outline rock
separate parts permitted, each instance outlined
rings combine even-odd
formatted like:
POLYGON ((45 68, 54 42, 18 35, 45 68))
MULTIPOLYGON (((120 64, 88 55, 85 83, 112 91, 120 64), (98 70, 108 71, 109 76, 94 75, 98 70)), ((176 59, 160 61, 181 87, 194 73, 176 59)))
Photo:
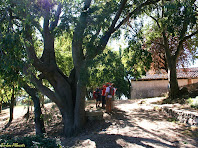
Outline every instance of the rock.
POLYGON ((99 110, 89 110, 91 111, 86 111, 86 115, 88 119, 89 120, 93 121, 94 120, 103 120, 103 112, 99 110))

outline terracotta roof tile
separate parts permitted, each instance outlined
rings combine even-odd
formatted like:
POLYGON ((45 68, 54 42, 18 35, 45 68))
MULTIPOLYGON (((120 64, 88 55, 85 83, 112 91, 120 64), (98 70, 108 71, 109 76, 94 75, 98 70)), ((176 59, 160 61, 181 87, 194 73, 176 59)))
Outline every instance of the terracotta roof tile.
MULTIPOLYGON (((196 68, 192 68, 178 69, 177 72, 177 78, 198 78, 198 67, 196 68)), ((141 76, 143 77, 137 80, 148 80, 163 79, 168 79, 168 74, 163 72, 163 74, 152 74, 151 72, 147 72, 146 75, 147 76, 141 76)))

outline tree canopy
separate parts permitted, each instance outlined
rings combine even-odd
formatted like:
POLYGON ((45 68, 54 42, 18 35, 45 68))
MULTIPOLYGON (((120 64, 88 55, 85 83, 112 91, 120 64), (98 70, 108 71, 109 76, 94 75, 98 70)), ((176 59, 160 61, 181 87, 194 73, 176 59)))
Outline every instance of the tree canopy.
MULTIPOLYGON (((158 29, 157 31, 163 35, 165 46, 167 47, 168 43, 167 41, 169 32, 173 36, 179 36, 179 42, 178 51, 174 52, 178 58, 183 41, 193 36, 197 32, 189 33, 196 29, 194 12, 193 1, 178 1, 174 2, 170 1, 150 0, 136 0, 132 1, 122 0, 102 0, 98 1, 86 0, 83 1, 79 0, 74 1, 68 0, 63 1, 55 0, 35 0, 31 1, 25 0, 11 1, 4 0, 0 2, 1 7, 0 10, 1 16, 0 21, 0 35, 3 40, 0 45, 1 55, 8 54, 4 61, 10 56, 21 62, 18 66, 24 65, 16 73, 21 75, 33 83, 37 89, 56 103, 63 117, 64 129, 65 136, 71 136, 74 132, 78 132, 83 126, 85 122, 85 98, 87 81, 85 81, 89 75, 90 66, 94 59, 104 54, 108 54, 104 59, 103 63, 112 63, 107 66, 108 70, 119 76, 112 80, 115 83, 119 84, 125 75, 126 70, 119 56, 112 52, 105 52, 107 44, 111 37, 116 37, 120 36, 120 29, 126 29, 130 22, 142 14, 151 12, 151 16, 157 23, 158 29), (111 60, 110 56, 116 58, 111 60), (159 11, 163 12, 160 15, 159 11)), ((137 73, 148 67, 143 65, 141 61, 150 57, 149 53, 145 51, 140 48, 142 42, 131 42, 130 49, 140 49, 142 50, 130 51, 128 54, 140 57, 132 63, 126 62, 128 69, 130 64, 138 67, 133 69, 133 73, 137 73)), ((167 58, 173 56, 169 53, 169 49, 165 48, 167 58)), ((109 73, 109 79, 115 76, 109 73)), ((126 55, 126 60, 133 61, 126 55)), ((96 73, 101 77, 103 73, 96 73)), ((102 69, 104 73, 106 68, 102 69)))
POLYGON ((161 60, 160 57, 165 58, 165 61, 160 61, 166 68, 166 64, 169 72, 170 92, 170 98, 173 99, 177 98, 179 94, 179 88, 177 80, 176 67, 178 64, 182 62, 182 59, 188 59, 187 54, 192 52, 192 58, 196 57, 197 47, 197 42, 195 38, 198 32, 197 23, 197 5, 196 7, 197 2, 193 0, 188 1, 172 1, 168 2, 162 1, 156 5, 156 7, 153 13, 146 13, 153 19, 154 23, 151 28, 147 31, 147 41, 152 45, 151 48, 154 48, 153 53, 161 60), (163 53, 159 53, 162 49, 163 53), (164 52, 165 56, 162 56, 164 52), (154 50, 159 50, 155 52, 154 50), (161 48, 160 50, 157 49, 161 48))

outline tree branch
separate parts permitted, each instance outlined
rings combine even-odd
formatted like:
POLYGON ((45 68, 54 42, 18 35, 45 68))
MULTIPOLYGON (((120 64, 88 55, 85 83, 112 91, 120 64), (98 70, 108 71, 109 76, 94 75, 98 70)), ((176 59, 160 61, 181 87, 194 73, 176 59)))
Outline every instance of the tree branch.
POLYGON ((191 34, 186 36, 181 40, 179 42, 179 46, 178 44, 177 51, 175 53, 175 57, 178 58, 182 49, 183 43, 184 42, 189 39, 193 36, 197 34, 198 34, 198 30, 196 31, 191 34))
POLYGON ((82 12, 81 13, 78 24, 77 24, 75 29, 74 31, 72 43, 72 53, 74 65, 76 69, 77 69, 81 68, 81 64, 83 64, 83 61, 85 58, 82 47, 84 34, 85 29, 87 26, 87 19, 88 13, 87 9, 90 7, 91 1, 92 0, 85 0, 84 3, 84 11, 82 12))
POLYGON ((113 31, 110 33, 112 33, 116 31, 116 29, 114 29, 115 26, 117 22, 120 17, 121 13, 123 10, 126 4, 127 0, 124 0, 122 1, 117 13, 116 14, 116 15, 109 29, 109 31, 113 31))
POLYGON ((125 18, 115 27, 113 32, 115 32, 117 30, 124 24, 128 21, 130 17, 133 17, 131 16, 139 12, 140 10, 141 12, 141 9, 145 6, 152 4, 154 4, 160 1, 161 0, 148 0, 144 3, 143 3, 140 5, 130 13, 128 14, 126 18, 125 18))
POLYGON ((32 20, 32 24, 36 27, 41 34, 43 38, 43 30, 39 23, 34 20, 32 20))
POLYGON ((107 32, 106 30, 105 36, 104 34, 100 40, 100 44, 97 46, 96 50, 97 49, 94 54, 88 56, 87 59, 88 61, 93 58, 97 55, 99 54, 99 52, 103 51, 105 48, 107 44, 112 33, 116 31, 115 30, 114 28, 121 14, 121 13, 123 10, 127 1, 128 0, 123 0, 121 3, 117 13, 116 14, 115 18, 114 18, 110 27, 109 28, 107 32))
POLYGON ((55 58, 54 43, 54 36, 53 31, 51 31, 49 27, 50 13, 50 6, 47 6, 45 9, 44 19, 43 26, 43 32, 44 44, 44 48, 43 53, 40 59, 44 64, 47 64, 51 66, 52 67, 53 65, 55 69, 57 67, 55 58))
POLYGON ((51 22, 50 27, 51 32, 53 30, 54 30, 58 23, 59 18, 60 16, 62 5, 63 4, 59 3, 57 10, 55 14, 55 21, 51 22))
POLYGON ((168 39, 167 39, 165 31, 163 30, 162 34, 164 42, 164 47, 167 59, 170 60, 171 58, 171 54, 169 48, 168 39))
POLYGON ((28 57, 30 60, 33 60, 33 64, 37 70, 41 71, 45 71, 46 67, 46 65, 45 67, 43 63, 41 63, 41 62, 37 57, 35 51, 34 45, 31 33, 30 29, 31 30, 30 26, 26 25, 26 33, 25 31, 26 40, 24 40, 24 42, 25 44, 28 57))
POLYGON ((158 28, 162 28, 161 27, 159 23, 156 18, 153 17, 153 16, 149 16, 157 23, 158 28))
POLYGON ((23 71, 25 75, 29 75, 31 76, 30 78, 31 82, 33 82, 35 84, 36 88, 40 90, 41 92, 42 93, 52 100, 52 101, 56 103, 57 101, 57 97, 56 99, 55 93, 48 88, 42 84, 42 80, 37 79, 35 75, 30 71, 29 72, 28 67, 26 64, 23 68, 23 71))
POLYGON ((84 11, 87 11, 89 8, 92 0, 85 0, 84 5, 84 11))

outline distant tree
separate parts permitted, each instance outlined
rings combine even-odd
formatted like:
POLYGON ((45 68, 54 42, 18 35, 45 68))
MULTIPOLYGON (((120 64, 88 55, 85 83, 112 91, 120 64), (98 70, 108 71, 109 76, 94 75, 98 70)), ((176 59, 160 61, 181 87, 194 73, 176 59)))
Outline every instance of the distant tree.
MULTIPOLYGON (((183 52, 184 53, 186 48, 185 43, 189 42, 191 44, 187 44, 188 49, 194 50, 195 48, 195 51, 197 46, 196 42, 193 43, 195 36, 198 32, 197 27, 197 12, 196 1, 192 0, 188 1, 173 1, 167 2, 163 1, 157 5, 155 10, 154 12, 148 15, 155 21, 156 24, 151 27, 153 27, 152 31, 150 30, 153 35, 149 37, 155 38, 161 36, 163 40, 163 42, 157 43, 163 47, 165 51, 166 59, 166 60, 169 73, 170 93, 169 94, 171 99, 176 99, 179 93, 179 88, 177 78, 176 68, 177 62, 182 53, 183 52), (176 41, 173 45, 172 41, 176 41)), ((156 39, 150 39, 153 41, 156 39)))
MULTIPOLYGON (((22 30, 18 28, 17 27, 19 22, 15 22, 13 14, 15 13, 10 10, 11 11, 5 10, 7 11, 0 11, 5 13, 1 15, 3 16, 0 21, 0 39, 1 39, 0 44, 0 74, 1 78, 3 81, 3 86, 4 94, 4 101, 6 97, 8 101, 9 99, 10 105, 10 118, 9 123, 11 123, 13 119, 13 109, 15 104, 16 98, 17 93, 26 85, 26 90, 27 88, 27 84, 20 85, 25 81, 23 70, 23 66, 28 64, 26 63, 28 63, 25 51, 24 41, 22 39, 22 30), (4 24, 1 23, 5 18, 9 19, 8 23, 6 20, 4 24), (4 90, 6 89, 4 88, 10 88, 8 89, 4 90)), ((34 101, 35 109, 35 123, 36 127, 41 127, 41 129, 37 128, 36 129, 36 133, 40 134, 44 131, 43 130, 44 125, 41 125, 42 121, 40 110, 40 103, 38 99, 38 97, 33 96, 32 99, 34 101), (36 121, 41 121, 39 122, 36 121)), ((30 97, 33 92, 29 91, 27 92, 30 93, 30 97)), ((4 9, 4 7, 1 7, 0 9, 4 9)), ((35 46, 39 46, 36 44, 35 42, 35 46)), ((28 83, 28 80, 27 82, 24 83, 28 83)), ((4 2, 6 1, 1 1, 4 2)))
POLYGON ((40 105, 40 101, 39 97, 38 92, 35 88, 32 88, 26 83, 21 84, 23 85, 23 87, 25 90, 30 96, 34 103, 34 111, 35 119, 34 117, 35 123, 36 135, 40 135, 44 133, 45 133, 44 121, 42 117, 42 113, 40 105))
POLYGON ((141 42, 141 39, 132 39, 129 43, 129 45, 124 51, 122 59, 124 64, 125 70, 125 79, 127 79, 128 83, 128 92, 129 92, 127 96, 130 98, 131 86, 131 79, 135 79, 136 80, 142 76, 146 74, 146 72, 150 67, 150 65, 152 61, 151 55, 148 50, 144 49, 141 42))
MULTIPOLYGON (((163 69, 164 70, 167 72, 168 72, 168 66, 166 58, 165 50, 163 44, 163 38, 158 37, 153 41, 151 41, 151 46, 150 44, 149 52, 151 53, 152 57, 152 61, 153 61, 151 65, 151 69, 156 72, 158 73, 159 72, 163 69)), ((186 67, 190 64, 190 61, 192 61, 194 56, 192 51, 193 51, 189 42, 187 41, 183 42, 184 50, 182 50, 180 55, 177 60, 176 65, 177 68, 186 67)), ((177 44, 178 42, 178 38, 176 37, 172 37, 170 36, 168 40, 169 44, 169 45, 173 45, 169 48, 171 48, 171 51, 176 51, 177 44)))
MULTIPOLYGON (((3 82, 0 86, 1 86, 0 89, 1 93, 0 95, 1 99, 0 97, 1 104, 2 106, 2 102, 9 104, 10 114, 8 125, 10 125, 11 121, 12 123, 13 117, 13 111, 15 103, 16 97, 15 98, 16 92, 14 91, 17 91, 17 87, 13 83, 8 85, 9 84, 4 83, 4 81, 1 82, 3 82)), ((0 107, 2 107, 1 105, 0 107)))
POLYGON ((127 82, 125 79, 125 75, 124 66, 122 63, 121 59, 118 54, 118 53, 109 49, 107 49, 104 53, 96 57, 90 66, 89 70, 90 76, 88 83, 88 87, 94 89, 92 88, 101 87, 108 82, 114 83, 117 90, 116 95, 117 93, 120 99, 121 94, 126 96, 128 92, 126 91, 129 90, 125 88, 127 88, 127 82))

